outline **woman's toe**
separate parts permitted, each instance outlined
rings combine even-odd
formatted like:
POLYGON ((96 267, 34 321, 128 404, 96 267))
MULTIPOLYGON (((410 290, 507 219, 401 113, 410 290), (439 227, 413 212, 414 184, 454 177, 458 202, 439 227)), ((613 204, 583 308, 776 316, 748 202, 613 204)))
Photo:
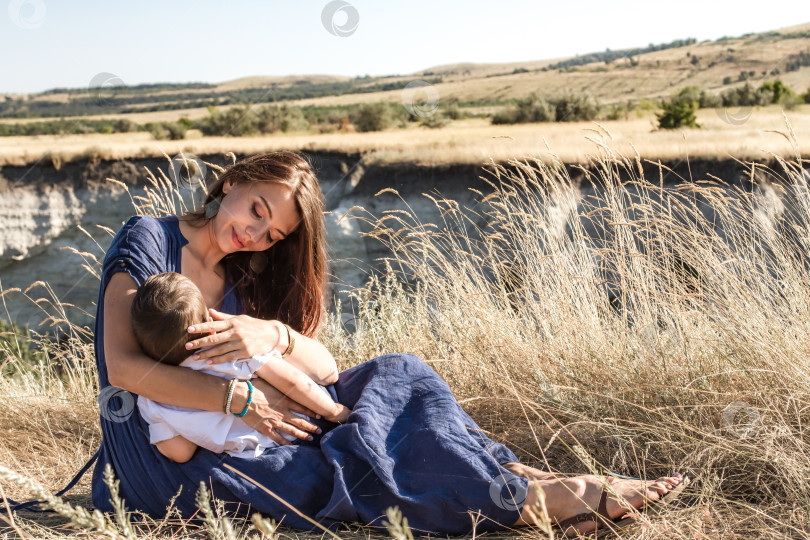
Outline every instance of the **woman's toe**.
POLYGON ((671 489, 678 485, 679 482, 673 478, 664 476, 666 477, 657 479, 655 483, 660 484, 666 486, 670 489, 671 489))

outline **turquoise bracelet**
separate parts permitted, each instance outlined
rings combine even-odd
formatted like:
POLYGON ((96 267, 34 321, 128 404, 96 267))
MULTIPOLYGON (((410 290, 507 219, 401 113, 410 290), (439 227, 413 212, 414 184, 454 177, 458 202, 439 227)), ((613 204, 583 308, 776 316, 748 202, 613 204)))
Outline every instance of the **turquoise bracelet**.
POLYGON ((245 416, 252 401, 253 386, 249 380, 244 380, 248 385, 248 391, 249 391, 247 400, 244 409, 239 414, 233 413, 236 417, 242 418, 241 417, 245 416))

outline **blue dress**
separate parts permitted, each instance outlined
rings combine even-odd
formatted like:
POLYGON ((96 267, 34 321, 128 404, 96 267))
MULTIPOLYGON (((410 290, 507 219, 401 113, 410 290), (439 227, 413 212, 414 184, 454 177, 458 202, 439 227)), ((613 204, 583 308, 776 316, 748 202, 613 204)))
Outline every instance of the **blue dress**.
MULTIPOLYGON (((148 427, 137 411, 134 395, 109 385, 103 348, 104 290, 114 272, 127 271, 140 286, 149 275, 170 271, 180 272, 181 249, 187 242, 180 232, 177 217, 157 218, 139 216, 131 218, 116 235, 104 259, 95 328, 95 347, 100 386, 102 445, 92 480, 92 503, 103 511, 112 511, 109 492, 101 477, 106 463, 112 464, 127 508, 163 518, 170 500, 179 492, 174 504, 185 518, 195 513, 195 495, 201 481, 233 512, 259 512, 295 528, 313 530, 314 526, 258 487, 222 466, 228 464, 272 490, 295 508, 330 529, 345 520, 381 527, 387 507, 398 506, 415 532, 450 535, 471 534, 475 517, 477 532, 498 530, 516 523, 529 482, 509 472, 500 465, 518 460, 503 444, 492 442, 462 409, 441 377, 418 357, 406 354, 386 354, 344 371, 332 388, 334 397, 354 410, 344 425, 323 424, 324 434, 311 442, 297 441, 290 445, 271 448, 256 458, 242 459, 199 449, 188 463, 177 464, 161 455, 149 442, 148 427)), ((222 312, 239 314, 242 306, 231 289, 222 303, 222 312)))

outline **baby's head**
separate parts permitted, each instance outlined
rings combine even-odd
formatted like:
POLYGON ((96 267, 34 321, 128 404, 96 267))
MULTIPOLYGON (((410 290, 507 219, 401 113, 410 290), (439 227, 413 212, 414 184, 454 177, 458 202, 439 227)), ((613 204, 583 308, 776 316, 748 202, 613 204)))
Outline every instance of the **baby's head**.
POLYGON ((184 347, 187 342, 201 336, 187 333, 188 326, 208 320, 207 310, 202 293, 192 281, 178 273, 169 272, 150 276, 137 291, 131 307, 131 317, 134 334, 143 351, 157 361, 173 365, 179 365, 191 353, 184 347))

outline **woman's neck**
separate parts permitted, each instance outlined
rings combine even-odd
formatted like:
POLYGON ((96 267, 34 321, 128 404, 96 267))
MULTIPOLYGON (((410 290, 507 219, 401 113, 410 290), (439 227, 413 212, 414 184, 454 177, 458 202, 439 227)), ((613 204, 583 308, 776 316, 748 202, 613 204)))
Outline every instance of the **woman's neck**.
POLYGON ((193 256, 203 269, 215 270, 219 267, 222 260, 225 255, 218 247, 213 234, 212 224, 214 220, 207 220, 204 225, 200 226, 187 220, 181 218, 177 220, 181 232, 189 243, 185 246, 189 254, 193 256))

